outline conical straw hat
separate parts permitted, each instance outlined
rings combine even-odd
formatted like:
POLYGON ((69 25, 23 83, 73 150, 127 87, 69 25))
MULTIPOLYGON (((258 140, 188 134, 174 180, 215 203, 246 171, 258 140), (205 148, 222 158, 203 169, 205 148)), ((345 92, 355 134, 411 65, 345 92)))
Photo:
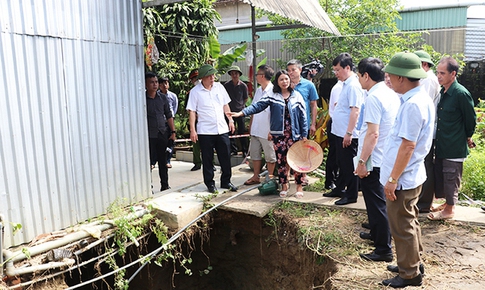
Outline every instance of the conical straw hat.
POLYGON ((287 161, 290 167, 294 170, 301 173, 306 173, 310 172, 314 170, 320 166, 323 160, 323 151, 320 145, 314 141, 310 140, 300 140, 293 144, 289 149, 287 155, 287 161))

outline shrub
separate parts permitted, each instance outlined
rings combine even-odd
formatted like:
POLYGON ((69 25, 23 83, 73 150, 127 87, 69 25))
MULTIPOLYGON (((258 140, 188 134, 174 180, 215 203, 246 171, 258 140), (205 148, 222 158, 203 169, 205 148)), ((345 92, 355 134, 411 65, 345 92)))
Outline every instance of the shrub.
POLYGON ((474 200, 480 200, 485 201, 485 123, 483 110, 477 109, 477 125, 473 139, 477 146, 475 149, 471 149, 470 154, 465 161, 463 167, 463 175, 461 192, 464 193, 474 200))

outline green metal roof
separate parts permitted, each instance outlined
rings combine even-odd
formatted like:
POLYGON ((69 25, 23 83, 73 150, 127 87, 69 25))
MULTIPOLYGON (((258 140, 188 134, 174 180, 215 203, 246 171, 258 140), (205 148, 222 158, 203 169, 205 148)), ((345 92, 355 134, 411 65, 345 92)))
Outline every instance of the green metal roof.
POLYGON ((397 19, 396 22, 399 29, 403 31, 415 30, 438 29, 443 28, 464 27, 467 23, 467 7, 454 7, 452 8, 435 9, 429 10, 407 11, 401 11, 400 14, 403 19, 397 19))

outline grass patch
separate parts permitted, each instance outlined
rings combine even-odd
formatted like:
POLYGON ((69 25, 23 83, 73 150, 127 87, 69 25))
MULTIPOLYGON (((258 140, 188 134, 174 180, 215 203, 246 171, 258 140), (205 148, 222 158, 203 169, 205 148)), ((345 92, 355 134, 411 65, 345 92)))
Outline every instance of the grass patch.
POLYGON ((322 192, 326 191, 325 186, 325 182, 323 178, 321 178, 321 179, 314 183, 308 185, 304 187, 304 191, 317 192, 322 192))
POLYGON ((286 228, 290 224, 298 229, 296 238, 301 246, 307 248, 319 256, 325 257, 329 257, 335 260, 339 260, 344 257, 357 255, 366 245, 357 240, 358 235, 356 232, 355 222, 364 221, 365 217, 361 212, 345 209, 336 209, 307 204, 286 201, 282 202, 270 212, 266 220, 266 224, 274 228, 274 239, 280 232, 289 232, 286 228))

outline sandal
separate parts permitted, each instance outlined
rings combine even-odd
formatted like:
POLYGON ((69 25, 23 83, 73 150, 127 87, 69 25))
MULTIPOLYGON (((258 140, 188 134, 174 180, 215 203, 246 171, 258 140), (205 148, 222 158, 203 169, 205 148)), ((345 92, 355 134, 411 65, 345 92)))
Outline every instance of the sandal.
POLYGON ((302 197, 304 196, 303 192, 296 192, 295 197, 298 199, 304 198, 302 197))
POLYGON ((286 191, 280 191, 280 194, 279 194, 281 198, 283 198, 287 197, 288 192, 286 191))
POLYGON ((258 180, 249 179, 243 183, 245 184, 243 185, 251 185, 260 184, 260 181, 258 180))
POLYGON ((432 212, 426 217, 430 220, 434 221, 438 221, 452 219, 453 217, 453 215, 449 216, 445 216, 443 215, 443 211, 439 211, 437 212, 432 212))
POLYGON ((446 208, 446 203, 444 203, 436 207, 432 207, 430 208, 430 212, 438 212, 444 210, 445 206, 446 208))

